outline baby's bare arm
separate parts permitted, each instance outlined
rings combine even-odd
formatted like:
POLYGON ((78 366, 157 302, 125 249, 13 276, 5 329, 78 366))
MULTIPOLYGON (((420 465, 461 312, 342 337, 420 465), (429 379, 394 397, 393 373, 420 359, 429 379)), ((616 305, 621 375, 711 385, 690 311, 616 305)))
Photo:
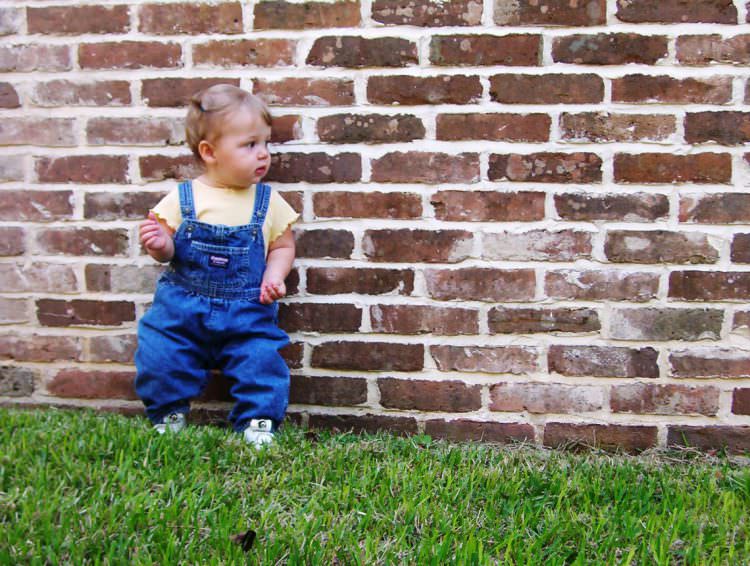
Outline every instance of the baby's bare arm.
POLYGON ((260 299, 262 303, 267 304, 286 296, 286 287, 284 281, 291 270, 292 264, 295 257, 295 247, 294 238, 291 229, 287 228, 284 233, 275 240, 269 246, 269 250, 266 262, 266 266, 261 287, 261 294, 260 299))
POLYGON ((158 262, 167 262, 171 260, 174 254, 173 231, 164 221, 157 218, 153 213, 149 213, 148 217, 140 226, 140 240, 149 255, 158 262))

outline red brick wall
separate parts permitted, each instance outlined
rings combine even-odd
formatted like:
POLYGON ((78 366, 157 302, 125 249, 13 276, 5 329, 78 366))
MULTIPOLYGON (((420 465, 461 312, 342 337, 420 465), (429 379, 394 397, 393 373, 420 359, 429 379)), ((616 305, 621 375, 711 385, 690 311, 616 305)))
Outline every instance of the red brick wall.
MULTIPOLYGON (((5 404, 86 406, 138 413, 132 385, 136 321, 148 306, 160 268, 139 250, 136 227, 148 208, 180 178, 196 171, 184 143, 183 106, 190 92, 216 82, 232 82, 262 95, 276 115, 274 167, 268 178, 304 216, 297 228, 299 257, 280 316, 294 343, 285 354, 293 371, 291 417, 310 425, 417 432, 456 439, 522 440, 552 446, 579 441, 636 449, 674 444, 750 449, 750 157, 749 12, 743 0, 511 0, 303 2, 262 1, 174 2, 127 0, 96 3, 61 0, 54 2, 0 2, 0 357, 0 402, 5 404)), ((226 385, 218 382, 198 405, 210 419, 226 410, 226 385)))

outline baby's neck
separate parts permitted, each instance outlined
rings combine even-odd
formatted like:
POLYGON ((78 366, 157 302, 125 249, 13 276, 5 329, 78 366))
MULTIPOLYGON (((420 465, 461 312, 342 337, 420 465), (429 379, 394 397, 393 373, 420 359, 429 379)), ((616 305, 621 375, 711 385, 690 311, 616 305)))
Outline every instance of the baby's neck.
POLYGON ((196 179, 198 181, 202 183, 207 186, 214 188, 232 190, 243 190, 249 187, 243 186, 236 186, 228 184, 223 182, 218 178, 214 175, 209 172, 207 172, 202 175, 196 179))

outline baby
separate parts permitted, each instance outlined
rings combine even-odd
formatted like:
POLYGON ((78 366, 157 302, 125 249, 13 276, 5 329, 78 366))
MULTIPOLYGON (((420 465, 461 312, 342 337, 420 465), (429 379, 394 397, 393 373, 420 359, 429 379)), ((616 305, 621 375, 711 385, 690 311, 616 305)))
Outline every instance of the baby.
POLYGON ((259 98, 233 85, 218 84, 193 95, 186 120, 187 143, 206 171, 195 180, 182 183, 157 204, 140 227, 140 241, 151 258, 171 264, 158 283, 152 306, 139 322, 135 389, 145 405, 147 415, 158 432, 182 430, 191 399, 199 395, 208 382, 211 368, 219 368, 232 382, 231 393, 236 402, 229 416, 233 428, 255 447, 270 443, 289 405, 289 371, 278 350, 288 344, 288 337, 278 326, 278 304, 274 302, 286 295, 285 281, 294 260, 295 246, 290 226, 299 216, 275 190, 260 182, 271 166, 268 143, 271 133, 271 116, 259 98))

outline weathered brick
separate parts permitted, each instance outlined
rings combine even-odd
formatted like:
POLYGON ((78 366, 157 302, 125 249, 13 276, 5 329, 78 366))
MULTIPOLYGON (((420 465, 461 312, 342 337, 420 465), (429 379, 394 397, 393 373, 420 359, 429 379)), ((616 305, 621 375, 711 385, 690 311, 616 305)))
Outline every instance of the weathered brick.
POLYGON ((290 403, 297 404, 332 406, 352 406, 365 403, 367 399, 367 381, 363 378, 319 376, 306 376, 292 375, 290 387, 290 403))
POLYGON ((732 325, 733 330, 739 330, 746 326, 750 330, 750 311, 738 311, 734 313, 733 327, 732 325))
POLYGON ((381 38, 366 38, 355 36, 327 36, 316 39, 307 56, 306 63, 311 66, 330 67, 362 68, 369 67, 404 67, 418 64, 419 60, 416 43, 402 38, 387 37, 381 38))
POLYGON ((87 122, 86 133, 88 145, 155 145, 160 146, 179 145, 185 143, 185 135, 184 124, 181 119, 165 118, 136 117, 132 118, 114 118, 105 117, 91 119, 87 122))
POLYGON ((659 369, 657 363, 658 351, 650 347, 637 349, 633 348, 602 346, 552 345, 549 350, 548 357, 548 371, 567 376, 617 377, 632 378, 637 377, 650 378, 659 378, 659 369))
POLYGON ((616 270, 589 270, 571 269, 565 270, 548 271, 545 276, 545 293, 549 298, 594 301, 614 301, 645 302, 656 298, 659 286, 659 273, 635 273, 616 270))
POLYGON ((363 239, 362 246, 364 253, 371 261, 379 262, 422 263, 454 263, 459 262, 469 257, 473 246, 473 237, 470 231, 462 230, 438 230, 385 229, 381 230, 366 230, 363 239))
POLYGON ((160 181, 168 179, 184 180, 198 177, 203 171, 201 166, 192 154, 177 157, 160 155, 144 156, 139 157, 139 166, 141 178, 147 181, 160 181))
POLYGON ((395 409, 427 411, 436 411, 456 413, 475 411, 481 408, 481 385, 468 385, 460 381, 435 381, 407 379, 382 378, 377 381, 380 392, 380 402, 383 407, 395 409))
POLYGON ((243 32, 243 25, 242 10, 240 2, 222 2, 217 4, 191 3, 147 4, 139 6, 139 32, 156 35, 203 34, 235 34, 243 32))
POLYGON ((142 81, 142 97, 147 105, 151 107, 183 107, 189 104, 191 97, 197 92, 217 84, 231 84, 239 87, 239 79, 213 78, 160 78, 158 79, 146 79, 142 81))
POLYGON ((683 0, 662 0, 658 2, 653 2, 649 0, 617 0, 617 18, 623 22, 640 23, 717 23, 730 24, 737 23, 737 10, 732 0, 694 0, 687 2, 683 0))
POLYGON ((73 212, 73 193, 67 190, 63 191, 47 191, 25 190, 20 191, 10 190, 0 191, 0 220, 9 221, 48 222, 72 218, 73 212))
POLYGON ((549 140, 551 121, 549 114, 472 113, 468 114, 438 114, 436 135, 438 140, 479 140, 521 142, 543 142, 549 140))
POLYGON ((314 294, 343 294, 352 293, 368 295, 393 294, 408 295, 412 293, 414 285, 414 272, 409 269, 388 269, 382 268, 370 269, 326 267, 316 268, 311 266, 307 271, 307 292, 314 294))
POLYGON ((668 427, 667 446, 689 446, 703 451, 712 450, 725 450, 731 453, 745 453, 750 451, 750 426, 697 426, 676 425, 668 427))
POLYGON ((523 346, 458 346, 441 345, 437 346, 430 346, 430 354, 440 371, 476 372, 521 375, 530 374, 539 371, 539 353, 536 348, 523 346))
POLYGON ((129 240, 128 230, 122 229, 95 229, 86 227, 76 228, 61 227, 59 228, 49 228, 38 231, 36 235, 36 245, 43 253, 82 256, 123 256, 128 254, 129 240))
POLYGON ((403 114, 391 115, 365 114, 361 115, 353 114, 337 114, 319 118, 317 122, 317 132, 321 141, 329 143, 386 143, 405 142, 424 138, 425 130, 421 120, 415 116, 403 114))
POLYGON ((193 45, 193 62, 196 67, 273 67, 293 66, 296 46, 296 42, 285 39, 260 39, 254 40, 245 39, 241 40, 216 40, 193 45))
POLYGON ((578 114, 562 113, 560 120, 561 138, 570 141, 605 143, 610 142, 665 141, 676 133, 676 117, 669 115, 647 114, 623 114, 604 112, 587 112, 578 114))
POLYGON ((150 209, 154 207, 164 195, 159 192, 130 192, 124 193, 103 192, 99 193, 86 193, 84 203, 84 218, 97 220, 144 219, 150 209))
POLYGON ((580 183, 600 183, 602 178, 602 160, 597 154, 583 152, 573 153, 540 152, 529 154, 490 154, 489 163, 489 179, 494 181, 501 180, 508 180, 518 182, 580 183))
POLYGON ((685 300, 710 301, 725 301, 730 300, 746 302, 750 297, 750 272, 686 271, 676 271, 669 274, 669 297, 685 300))
POLYGON ((398 417, 390 415, 375 415, 371 414, 361 415, 335 415, 311 414, 307 425, 312 428, 331 429, 335 431, 349 431, 373 433, 383 431, 393 434, 417 434, 417 421, 410 417, 398 417))
POLYGON ((430 47, 430 61, 433 65, 442 66, 537 66, 541 64, 542 36, 529 34, 512 34, 501 36, 485 34, 463 34, 459 35, 432 36, 430 47))
POLYGON ((729 224, 738 223, 745 224, 750 223, 750 193, 717 193, 693 196, 685 196, 681 198, 679 218, 680 222, 688 222, 714 224, 729 224))
POLYGON ((722 145, 739 145, 750 142, 750 112, 701 112, 699 113, 688 113, 685 118, 685 141, 692 144, 714 141, 722 145))
POLYGON ((59 147, 71 147, 77 145, 74 129, 75 120, 71 118, 48 118, 26 117, 21 118, 5 117, 0 125, 0 144, 5 146, 20 145, 29 145, 59 147))
POLYGON ((596 310, 587 308, 517 308, 495 307, 488 312, 488 322, 490 334, 519 334, 542 333, 590 333, 599 331, 602 327, 596 310))
POLYGON ((361 21, 360 5, 359 1, 316 2, 296 3, 279 0, 257 2, 254 11, 254 26, 255 30, 268 29, 297 29, 355 27, 359 26, 361 21))
POLYGON ((600 410, 604 404, 604 392, 601 387, 591 386, 568 385, 553 383, 501 383, 490 386, 490 401, 489 410, 494 411, 540 413, 538 414, 553 413, 561 414, 568 413, 580 413, 600 410))
POLYGON ((714 63, 744 65, 750 64, 750 35, 746 34, 725 38, 718 34, 709 35, 693 35, 681 36, 677 38, 677 58, 680 63, 687 65, 707 65, 714 63))
POLYGON ((28 300, 24 299, 11 299, 0 297, 0 324, 17 324, 26 323, 31 320, 31 317, 28 300))
POLYGON ((670 207, 668 196, 648 193, 620 194, 566 193, 554 195, 555 207, 561 219, 572 221, 625 221, 634 222, 653 221, 668 216, 670 207))
POLYGON ((0 182, 17 181, 24 181, 24 167, 25 155, 2 155, 0 158, 0 182))
POLYGON ((549 231, 545 230, 534 230, 529 232, 517 233, 509 232, 484 234, 482 258, 490 260, 548 261, 572 261, 591 258, 592 249, 592 233, 572 230, 549 231))
POLYGON ((448 270, 430 269, 425 271, 425 278, 429 296, 439 300, 476 300, 493 302, 508 301, 530 301, 535 297, 536 277, 534 269, 463 268, 465 269, 448 270))
POLYGON ((0 336, 0 355, 1 359, 23 362, 51 362, 60 360, 69 362, 81 360, 82 350, 81 340, 77 337, 69 336, 50 336, 34 334, 32 335, 6 335, 0 336))
POLYGON ((604 82, 600 76, 593 74, 556 74, 536 75, 506 74, 493 75, 490 79, 490 93, 492 101, 509 104, 578 104, 599 103, 603 101, 604 91, 604 82))
POLYGON ((286 78, 274 81, 257 79, 253 81, 253 91, 270 106, 310 106, 314 107, 329 106, 349 106, 355 103, 354 88, 354 82, 349 79, 321 79, 299 78, 286 78))
POLYGON ((731 261, 735 263, 750 263, 750 234, 735 234, 732 239, 731 252, 731 261))
POLYGON ((179 43, 168 42, 164 43, 143 41, 119 41, 117 42, 91 43, 84 43, 78 46, 78 60, 82 69, 131 69, 154 68, 177 68, 182 67, 182 49, 179 43))
POLYGON ((363 309, 354 305, 345 303, 339 304, 307 303, 285 303, 280 305, 279 312, 279 323, 288 332, 308 331, 321 332, 345 332, 354 333, 358 332, 361 326, 363 309))
POLYGON ((0 46, 0 72, 31 72, 35 71, 50 72, 69 71, 72 67, 71 49, 69 45, 35 44, 0 46))
POLYGON ((5 7, 0 9, 0 36, 11 35, 21 32, 23 13, 23 8, 17 8, 5 7))
POLYGON ((619 65, 632 63, 647 65, 654 65, 661 59, 668 56, 668 40, 666 36, 649 36, 632 33, 612 33, 595 35, 577 34, 553 38, 552 56, 554 61, 563 63, 593 65, 619 65))
POLYGON ((674 351, 668 356, 671 369, 670 375, 679 378, 745 378, 750 377, 750 352, 744 350, 708 347, 701 347, 688 350, 674 351))
POLYGON ((456 183, 473 183, 479 181, 480 173, 479 155, 475 153, 461 153, 457 154, 424 152, 392 152, 372 160, 372 181, 388 183, 418 183, 433 184, 456 183))
MULTIPOLYGON (((271 144, 279 144, 291 141, 298 140, 303 138, 302 125, 302 117, 299 115, 272 116, 272 127, 271 144)), ((299 212, 301 209, 294 208, 299 212)))
POLYGON ((455 26, 474 26, 480 24, 483 11, 482 1, 474 0, 456 0, 447 3, 433 0, 374 0, 372 6, 372 17, 374 21, 389 25, 404 25, 426 27, 455 26))
POLYGON ((671 415, 701 415, 714 416, 719 410, 719 389, 714 387, 692 386, 672 384, 660 385, 649 383, 634 383, 614 386, 611 391, 610 406, 613 413, 625 413, 671 415))
POLYGON ((26 236, 26 231, 21 227, 4 227, 0 227, 0 256, 6 256, 4 257, 22 255, 26 250, 25 240, 26 236))
POLYGON ((308 258, 325 258, 325 257, 346 259, 350 257, 354 248, 354 238, 350 231, 344 230, 322 229, 308 230, 295 232, 295 237, 297 257, 308 258))
POLYGON ((153 293, 158 279, 166 268, 162 265, 147 265, 141 266, 127 265, 90 264, 85 266, 85 274, 86 290, 100 292, 133 293, 153 293))
POLYGON ((6 292, 13 292, 72 293, 78 291, 77 279, 72 265, 66 264, 55 264, 36 262, 31 264, 9 263, 0 263, 0 287, 6 292))
POLYGON ((635 103, 691 104, 725 104, 730 102, 732 94, 732 82, 731 77, 722 76, 705 78, 690 78, 680 79, 667 76, 655 76, 639 74, 634 74, 612 79, 612 102, 635 103))
POLYGON ((0 396, 15 397, 25 397, 29 396, 34 392, 35 386, 35 382, 38 376, 38 372, 32 369, 28 368, 9 366, 0 366, 0 396))
POLYGON ((315 216, 321 218, 384 218, 401 219, 420 218, 422 214, 422 203, 421 196, 416 193, 386 192, 373 192, 369 193, 355 192, 335 191, 333 192, 321 192, 313 194, 313 204, 315 216))
POLYGON ((60 35, 109 34, 126 33, 130 28, 129 8, 125 5, 104 6, 92 5, 66 6, 27 7, 26 12, 27 25, 29 34, 60 35))
POLYGON ((119 80, 78 82, 62 79, 36 83, 30 94, 30 100, 33 105, 44 107, 71 106, 127 106, 131 104, 130 82, 119 80))
POLYGON ((362 173, 362 164, 360 155, 356 153, 347 153, 331 154, 327 152, 303 153, 291 152, 273 155, 271 167, 265 180, 269 182, 291 183, 304 182, 321 184, 322 183, 352 183, 360 180, 362 173))
POLYGON ((677 340, 688 341, 711 340, 719 340, 724 313, 720 310, 703 309, 653 308, 639 308, 637 309, 616 309, 611 314, 609 334, 612 339, 631 340, 664 341, 677 340))
POLYGON ((601 25, 606 23, 606 0, 589 0, 580 3, 567 0, 494 0, 494 21, 496 25, 559 26, 573 27, 601 25))
POLYGON ((731 182, 732 170, 731 155, 724 153, 703 153, 688 155, 676 155, 669 153, 653 153, 631 154, 617 153, 614 160, 614 173, 615 181, 619 183, 694 183, 698 184, 715 183, 727 184, 731 182))
POLYGON ((405 75, 389 75, 387 76, 371 76, 367 83, 367 101, 372 104, 396 105, 453 104, 470 104, 480 101, 482 94, 482 86, 478 76, 455 75, 447 75, 427 77, 421 77, 405 75))
POLYGON ((135 320, 135 307, 134 303, 127 301, 64 300, 52 299, 38 299, 36 303, 38 320, 42 326, 58 327, 67 326, 117 326, 135 320))
POLYGON ((733 391, 732 413, 739 415, 750 415, 750 388, 738 388, 733 391))
POLYGON ((478 334, 478 310, 465 308, 447 308, 417 305, 374 305, 369 307, 372 330, 376 332, 402 334, 417 334, 432 333, 438 335, 478 334))
POLYGON ((283 348, 279 351, 290 369, 299 369, 303 367, 304 348, 304 344, 300 342, 292 343, 283 348))
POLYGON ((20 99, 18 93, 13 85, 9 83, 0 82, 0 108, 6 109, 19 108, 21 105, 20 99))
POLYGON ((424 346, 420 344, 407 344, 376 342, 335 341, 313 346, 310 366, 331 369, 346 369, 366 371, 376 370, 391 371, 415 371, 423 369, 424 355, 424 346))
POLYGON ((481 221, 526 222, 542 220, 545 214, 545 192, 520 191, 515 193, 508 193, 493 191, 458 191, 446 190, 435 193, 430 201, 435 209, 435 217, 440 220, 455 221, 481 221))
POLYGON ((647 231, 613 230, 607 233, 604 247, 605 255, 609 261, 619 263, 693 263, 717 263, 720 252, 709 243, 707 235, 699 233, 688 233, 670 232, 662 230, 647 231))
POLYGON ((656 446, 657 442, 657 426, 633 426, 613 424, 578 424, 549 422, 545 425, 543 441, 544 446, 557 448, 580 447, 594 447, 607 450, 624 451, 630 453, 638 453, 656 446))
POLYGON ((135 334, 120 334, 116 335, 109 335, 93 336, 88 338, 89 348, 89 352, 86 357, 86 361, 93 362, 105 362, 132 363, 137 344, 137 339, 135 334))
POLYGON ((495 443, 534 442, 534 429, 532 425, 521 423, 504 423, 476 421, 465 419, 444 420, 440 419, 433 419, 425 422, 425 434, 435 438, 441 438, 453 441, 469 441, 469 440, 495 443))
POLYGON ((118 183, 123 184, 128 182, 128 158, 124 155, 117 156, 105 155, 75 155, 60 157, 35 157, 35 170, 37 181, 44 183, 76 183, 85 184, 108 183, 118 183))
POLYGON ((63 369, 55 374, 46 387, 48 392, 53 396, 65 398, 98 399, 118 399, 133 400, 138 399, 134 386, 135 373, 128 371, 88 371, 77 369, 63 369))

